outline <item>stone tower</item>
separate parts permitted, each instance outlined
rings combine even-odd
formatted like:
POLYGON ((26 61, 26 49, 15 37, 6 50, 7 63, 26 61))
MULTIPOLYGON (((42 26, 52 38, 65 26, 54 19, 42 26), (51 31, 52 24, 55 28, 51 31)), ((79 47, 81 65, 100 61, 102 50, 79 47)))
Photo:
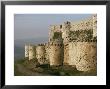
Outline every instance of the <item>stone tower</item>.
POLYGON ((37 58, 36 57, 36 46, 33 45, 29 45, 29 60, 37 58))
POLYGON ((38 46, 36 48, 36 52, 37 56, 36 57, 39 63, 41 64, 45 64, 46 57, 45 56, 45 51, 46 53, 45 49, 45 45, 43 44, 38 44, 38 46))
POLYGON ((92 69, 96 69, 97 67, 97 15, 93 15, 93 16, 87 19, 81 20, 83 21, 73 22, 67 22, 69 21, 62 23, 64 24, 56 25, 51 25, 49 29, 49 42, 45 44, 38 44, 37 46, 29 45, 25 45, 25 57, 28 58, 29 58, 29 60, 36 58, 38 59, 38 61, 41 65, 44 64, 50 64, 50 66, 54 66, 67 65, 76 66, 77 70, 82 71, 88 71, 92 69))
POLYGON ((54 35, 55 27, 55 25, 50 25, 49 32, 49 43, 54 35))
POLYGON ((29 58, 29 45, 25 45, 25 58, 29 58))
POLYGON ((62 28, 62 35, 64 47, 64 59, 63 63, 64 65, 68 64, 69 51, 68 46, 69 38, 69 34, 71 26, 71 23, 67 21, 68 22, 64 22, 64 24, 62 26, 63 30, 62 28))
POLYGON ((96 37, 97 35, 97 15, 93 15, 93 37, 96 37))
POLYGON ((61 42, 57 42, 53 41, 55 42, 50 42, 49 47, 49 58, 50 66, 59 66, 63 64, 63 44, 61 42))
POLYGON ((49 43, 46 43, 45 46, 45 56, 46 60, 45 60, 47 65, 48 63, 49 65, 49 43))
POLYGON ((51 40, 49 43, 49 58, 50 66, 58 66, 63 64, 63 45, 62 32, 59 31, 58 33, 59 28, 58 25, 56 30, 58 31, 55 31, 51 40))
POLYGON ((67 21, 66 23, 65 21, 62 27, 63 27, 62 33, 63 43, 68 43, 69 41, 69 34, 71 26, 71 23, 67 21))
POLYGON ((66 44, 64 44, 64 59, 63 63, 64 65, 68 65, 69 63, 69 59, 68 61, 69 57, 69 47, 68 43, 66 44))

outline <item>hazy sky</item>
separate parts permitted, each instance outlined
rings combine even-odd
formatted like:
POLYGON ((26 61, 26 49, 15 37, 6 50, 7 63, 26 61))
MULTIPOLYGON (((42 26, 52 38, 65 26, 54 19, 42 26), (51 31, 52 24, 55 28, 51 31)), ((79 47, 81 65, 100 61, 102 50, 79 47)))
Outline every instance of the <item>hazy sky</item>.
POLYGON ((18 39, 28 39, 37 38, 46 37, 47 39, 48 35, 49 27, 51 25, 57 24, 60 24, 66 21, 73 21, 71 22, 83 19, 88 17, 92 15, 93 14, 15 14, 14 17, 14 36, 15 40, 18 39))

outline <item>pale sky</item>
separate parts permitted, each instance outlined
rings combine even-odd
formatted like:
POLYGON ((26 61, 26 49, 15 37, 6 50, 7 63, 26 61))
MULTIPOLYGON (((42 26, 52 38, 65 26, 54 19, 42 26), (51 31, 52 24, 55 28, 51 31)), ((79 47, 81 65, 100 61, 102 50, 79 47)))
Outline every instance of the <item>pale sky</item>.
POLYGON ((72 22, 83 19, 90 17, 93 14, 15 14, 14 17, 14 36, 15 40, 18 39, 26 39, 39 38, 44 37, 42 38, 46 37, 47 39, 48 35, 49 27, 51 25, 57 24, 61 24, 66 21, 71 21, 69 22, 73 21, 72 22))

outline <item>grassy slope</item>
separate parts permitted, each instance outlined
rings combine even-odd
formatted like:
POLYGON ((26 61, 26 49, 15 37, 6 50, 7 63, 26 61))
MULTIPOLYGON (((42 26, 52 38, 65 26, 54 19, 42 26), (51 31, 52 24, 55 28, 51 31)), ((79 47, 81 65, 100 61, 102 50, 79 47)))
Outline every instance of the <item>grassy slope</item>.
POLYGON ((47 75, 58 76, 95 76, 96 75, 96 71, 94 70, 86 72, 78 71, 77 69, 73 68, 70 66, 65 66, 61 67, 63 66, 59 67, 49 67, 49 65, 38 66, 40 67, 36 68, 35 69, 36 65, 35 63, 38 63, 34 60, 28 61, 27 59, 27 61, 23 59, 19 60, 16 60, 14 66, 14 75, 17 76, 34 76, 32 75, 36 76, 43 75, 49 76, 47 75))

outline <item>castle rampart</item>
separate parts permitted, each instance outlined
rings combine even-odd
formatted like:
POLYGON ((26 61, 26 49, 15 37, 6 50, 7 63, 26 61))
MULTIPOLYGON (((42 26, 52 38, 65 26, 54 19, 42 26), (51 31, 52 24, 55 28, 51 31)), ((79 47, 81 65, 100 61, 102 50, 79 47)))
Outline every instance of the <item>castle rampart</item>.
POLYGON ((37 58, 36 57, 36 47, 33 45, 29 45, 29 60, 37 58))
POLYGON ((48 43, 46 44, 45 45, 45 53, 46 51, 45 56, 46 60, 46 64, 49 64, 49 43, 48 43))
POLYGON ((45 51, 46 53, 45 49, 45 45, 44 44, 40 44, 35 48, 37 49, 36 52, 38 61, 40 64, 44 64, 46 58, 45 57, 45 51))
POLYGON ((29 58, 29 45, 25 45, 25 58, 29 58))
POLYGON ((63 40, 64 43, 68 43, 69 41, 69 34, 71 30, 71 32, 76 31, 82 31, 83 33, 83 30, 87 30, 85 31, 92 30, 93 32, 93 37, 96 37, 97 35, 97 16, 95 13, 94 15, 86 19, 84 19, 80 21, 74 22, 69 22, 69 21, 62 23, 64 24, 56 25, 51 25, 49 32, 49 42, 50 40, 54 35, 55 32, 62 32, 62 36, 63 40))
POLYGON ((63 63, 64 65, 68 65, 69 63, 69 59, 68 61, 69 57, 69 45, 68 44, 64 44, 64 59, 63 63))
POLYGON ((97 46, 96 42, 72 42, 70 43, 69 44, 69 65, 76 65, 77 70, 83 71, 87 71, 92 69, 96 69, 97 59, 97 48, 96 50, 97 46))
POLYGON ((55 65, 56 66, 62 65, 63 63, 63 44, 59 43, 50 43, 49 50, 49 57, 50 65, 53 66, 55 65))
POLYGON ((97 35, 97 15, 94 15, 93 18, 93 37, 96 37, 97 35))
POLYGON ((40 64, 50 64, 50 66, 68 65, 75 66, 76 66, 77 70, 82 71, 88 71, 92 69, 96 69, 97 63, 97 15, 93 15, 93 16, 87 19, 76 22, 69 22, 69 21, 62 23, 64 24, 56 25, 52 25, 50 26, 49 35, 49 42, 44 44, 39 44, 36 46, 29 45, 25 45, 25 56, 26 58, 29 57, 29 60, 36 58, 40 64))

